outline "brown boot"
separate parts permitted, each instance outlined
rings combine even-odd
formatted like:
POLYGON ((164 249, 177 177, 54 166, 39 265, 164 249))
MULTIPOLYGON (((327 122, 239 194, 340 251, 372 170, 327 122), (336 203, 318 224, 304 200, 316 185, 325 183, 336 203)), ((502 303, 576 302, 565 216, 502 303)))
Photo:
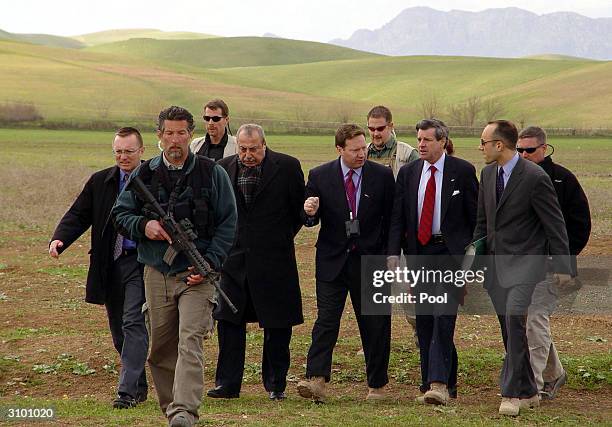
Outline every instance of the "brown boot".
POLYGON ((430 390, 427 391, 424 396, 425 403, 436 405, 445 405, 448 403, 449 395, 448 390, 446 384, 438 382, 433 382, 430 386, 430 390))
POLYGON ((382 401, 389 400, 389 396, 386 391, 385 387, 375 388, 369 387, 368 396, 367 394, 366 400, 369 401, 382 401))
POLYGON ((535 395, 529 398, 520 398, 519 401, 519 405, 521 410, 524 409, 536 408, 540 406, 540 398, 539 394, 535 394, 535 395))
POLYGON ((314 377, 304 380, 298 382, 297 386, 298 394, 302 397, 309 399, 311 399, 316 402, 323 402, 327 396, 326 392, 326 388, 325 377, 314 377))
POLYGON ((503 397, 498 411, 500 415, 514 416, 518 416, 520 411, 520 403, 518 398, 503 397))

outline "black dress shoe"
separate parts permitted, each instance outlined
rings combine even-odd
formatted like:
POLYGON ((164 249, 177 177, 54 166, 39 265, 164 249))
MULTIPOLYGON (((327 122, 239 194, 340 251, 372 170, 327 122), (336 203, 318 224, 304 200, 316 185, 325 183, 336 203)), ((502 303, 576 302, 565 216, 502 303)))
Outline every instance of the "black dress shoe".
POLYGON ((137 403, 142 403, 146 401, 147 399, 147 392, 139 392, 136 396, 135 400, 136 400, 137 403))
POLYGON ((226 390, 221 386, 216 386, 215 388, 208 390, 207 395, 208 397, 215 398, 223 398, 228 399, 239 398, 239 393, 237 392, 229 392, 226 390))
POLYGON ((269 399, 272 400, 282 400, 286 399, 286 397, 285 392, 277 392, 273 391, 269 393, 269 399))
POLYGON ((127 409, 135 407, 138 403, 137 400, 128 395, 123 394, 118 396, 114 400, 112 406, 116 409, 127 409))

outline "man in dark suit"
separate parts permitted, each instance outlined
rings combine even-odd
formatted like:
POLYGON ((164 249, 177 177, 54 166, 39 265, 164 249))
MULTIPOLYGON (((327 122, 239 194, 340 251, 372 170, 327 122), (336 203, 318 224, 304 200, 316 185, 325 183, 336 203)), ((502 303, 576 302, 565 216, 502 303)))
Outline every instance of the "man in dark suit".
POLYGON ((264 339, 262 361, 262 377, 265 388, 272 400, 285 399, 286 377, 290 363, 289 347, 293 326, 303 322, 301 294, 293 239, 303 224, 301 216, 304 198, 304 177, 299 161, 293 157, 272 151, 267 147, 263 130, 259 125, 247 124, 240 127, 237 133, 238 154, 222 159, 219 163, 227 172, 232 182, 238 209, 238 230, 237 237, 222 270, 221 286, 238 309, 238 313, 234 314, 222 299, 213 315, 218 321, 219 352, 216 373, 216 387, 208 391, 207 396, 215 398, 234 398, 239 396, 244 369, 246 340, 246 322, 257 322, 264 330, 264 339))
POLYGON ((148 338, 143 315, 141 309, 145 299, 142 278, 142 267, 137 261, 136 246, 135 242, 125 239, 115 231, 110 220, 110 211, 129 174, 140 164, 144 149, 142 137, 136 128, 126 127, 118 130, 113 141, 113 149, 116 165, 93 174, 87 182, 76 200, 58 224, 49 246, 49 255, 56 258, 86 231, 91 226, 90 264, 86 287, 86 302, 105 305, 114 346, 121 358, 121 371, 117 389, 118 395, 113 404, 114 409, 130 408, 147 399, 147 386, 145 368, 148 346, 148 338))
MULTIPOLYGON (((460 266, 450 255, 462 256, 472 237, 476 221, 478 185, 474 167, 466 161, 446 155, 445 147, 449 138, 448 129, 441 120, 425 119, 416 124, 418 147, 420 159, 401 168, 396 182, 396 193, 388 244, 389 264, 391 271, 399 265, 400 248, 409 259, 411 255, 418 255, 406 263, 417 268, 422 265, 431 270, 455 270, 460 266)), ((417 297, 416 315, 416 326, 420 349, 422 384, 420 388, 424 395, 417 398, 418 403, 447 404, 449 396, 456 397, 457 370, 457 354, 453 340, 458 305, 463 295, 463 289, 452 284, 423 284, 414 288, 412 292, 417 296, 421 293, 447 295, 449 301, 445 304, 419 304, 417 297)))
POLYGON ((325 383, 330 380, 332 355, 338 336, 341 318, 347 294, 350 295, 360 332, 366 363, 367 382, 369 387, 368 399, 375 400, 387 398, 384 388, 388 381, 387 373, 390 348, 390 315, 363 315, 361 296, 361 255, 385 255, 394 194, 394 178, 391 169, 366 159, 366 143, 364 130, 354 124, 344 124, 336 131, 335 144, 340 157, 336 160, 324 164, 310 171, 306 191, 307 198, 304 204, 305 226, 321 225, 316 246, 316 287, 318 315, 312 331, 312 343, 308 352, 306 374, 307 380, 298 382, 298 392, 303 397, 321 401, 326 397, 325 383))
POLYGON ((474 234, 474 240, 486 237, 487 253, 494 273, 487 275, 485 285, 498 315, 506 354, 500 379, 502 401, 499 408, 499 414, 517 416, 521 409, 539 406, 539 395, 530 363, 529 350, 526 333, 526 313, 536 284, 544 279, 548 267, 545 257, 553 255, 552 269, 557 273, 556 279, 563 285, 571 280, 567 231, 554 188, 549 177, 543 169, 531 162, 520 158, 516 150, 518 131, 513 123, 503 120, 489 122, 483 131, 479 147, 488 166, 482 169, 478 202, 477 225, 474 234))

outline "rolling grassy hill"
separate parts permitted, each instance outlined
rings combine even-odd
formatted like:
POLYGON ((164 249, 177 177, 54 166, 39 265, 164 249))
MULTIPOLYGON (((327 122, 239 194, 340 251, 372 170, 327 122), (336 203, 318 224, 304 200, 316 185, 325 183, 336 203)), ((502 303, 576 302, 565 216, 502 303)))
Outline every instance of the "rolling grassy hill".
POLYGON ((93 46, 127 40, 135 38, 145 38, 165 40, 188 39, 202 39, 213 38, 217 36, 208 34, 189 32, 170 32, 153 29, 117 29, 74 36, 70 37, 88 46, 93 46))
POLYGON ((197 40, 166 40, 134 39, 92 47, 87 51, 110 53, 141 58, 166 66, 181 65, 203 68, 219 68, 293 64, 363 58, 378 57, 377 55, 321 43, 274 38, 246 37, 225 37, 220 38, 197 40))
POLYGON ((159 109, 170 104, 184 105, 197 113, 208 98, 221 97, 227 100, 234 117, 338 121, 342 115, 362 123, 371 105, 382 103, 392 107, 397 124, 414 123, 421 115, 419 102, 434 92, 444 104, 461 102, 472 96, 500 99, 504 104, 507 118, 522 122, 562 127, 612 127, 612 63, 574 59, 509 59, 454 57, 391 57, 375 56, 324 44, 269 38, 217 38, 198 40, 152 40, 136 39, 77 50, 45 47, 0 40, 0 101, 33 101, 47 120, 118 120, 124 123, 141 118, 151 122, 159 109))
POLYGON ((0 40, 7 40, 30 43, 40 45, 65 48, 80 48, 85 47, 85 44, 77 40, 67 37, 43 34, 24 34, 12 33, 0 30, 0 40))

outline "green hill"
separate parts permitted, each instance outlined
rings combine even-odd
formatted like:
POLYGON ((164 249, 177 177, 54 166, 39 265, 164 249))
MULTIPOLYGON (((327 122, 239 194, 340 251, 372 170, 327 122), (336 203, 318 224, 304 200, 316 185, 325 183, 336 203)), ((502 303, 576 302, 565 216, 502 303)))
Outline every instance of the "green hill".
MULTIPOLYGON (((127 123, 136 120, 144 120, 152 124, 159 109, 170 104, 183 105, 198 113, 204 101, 214 97, 226 98, 234 118, 304 120, 332 122, 343 120, 364 121, 366 112, 374 104, 384 104, 393 109, 396 124, 414 123, 422 115, 420 102, 433 92, 443 106, 463 102, 472 96, 499 100, 504 106, 504 117, 520 122, 538 124, 550 127, 612 127, 612 61, 505 59, 458 57, 392 57, 376 56, 315 43, 256 38, 228 39, 221 38, 206 40, 155 41, 134 40, 116 44, 130 49, 109 49, 109 45, 77 50, 48 47, 10 41, 0 41, 0 102, 32 102, 47 120, 77 121, 112 120, 127 123), (227 44, 213 42, 228 41, 235 44, 234 54, 230 51, 214 64, 205 65, 227 44), (140 43, 160 49, 139 56, 133 53, 140 43), (176 60, 164 57, 172 55, 170 45, 179 50, 176 60), (284 61, 281 65, 238 65, 284 61), (277 55, 266 48, 284 46, 277 55), (198 51, 205 43, 211 43, 208 50, 198 51), (356 59, 347 59, 343 54, 362 56, 356 59), (332 51, 338 52, 336 61, 331 55, 332 51), (297 64, 290 61, 316 61, 297 64)), ((449 120, 448 111, 442 111, 441 118, 449 120)))
MULTIPOLYGON (((573 60, 587 61, 591 60, 589 59, 578 57, 568 55, 554 54, 541 54, 539 55, 535 55, 523 57, 524 59, 528 59, 551 60, 573 60)), ((592 60, 590 61, 594 61, 596 60, 592 60)))
POLYGON ((53 47, 72 48, 81 48, 85 46, 84 44, 71 38, 44 34, 23 34, 11 33, 1 30, 0 31, 0 40, 9 40, 53 47))
POLYGON ((127 40, 137 38, 146 38, 164 40, 191 39, 205 39, 217 37, 217 36, 207 34, 190 32, 168 32, 155 29, 118 29, 73 36, 72 38, 79 41, 88 46, 93 46, 127 40))
POLYGON ((166 66, 183 65, 202 68, 222 68, 307 63, 362 58, 379 57, 377 55, 322 43, 275 38, 259 37, 227 37, 221 38, 194 40, 168 40, 134 39, 97 46, 87 49, 88 51, 110 53, 145 59, 166 66))

